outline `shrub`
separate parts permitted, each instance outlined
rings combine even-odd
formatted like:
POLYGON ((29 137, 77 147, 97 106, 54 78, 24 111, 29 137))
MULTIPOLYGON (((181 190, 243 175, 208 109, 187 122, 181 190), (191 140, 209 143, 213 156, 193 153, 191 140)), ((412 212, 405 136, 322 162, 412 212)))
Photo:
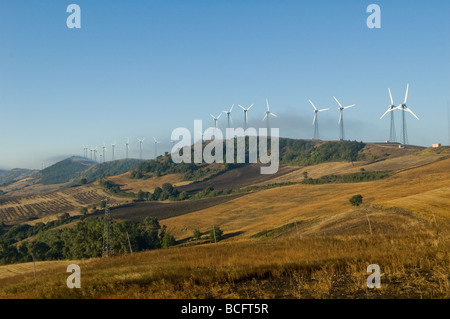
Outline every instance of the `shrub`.
POLYGON ((194 240, 200 240, 201 238, 201 232, 197 229, 196 228, 193 232, 193 236, 194 240))
POLYGON ((358 205, 362 204, 363 198, 363 196, 359 194, 357 195, 355 195, 351 197, 349 201, 350 201, 350 203, 354 206, 360 206, 358 205))

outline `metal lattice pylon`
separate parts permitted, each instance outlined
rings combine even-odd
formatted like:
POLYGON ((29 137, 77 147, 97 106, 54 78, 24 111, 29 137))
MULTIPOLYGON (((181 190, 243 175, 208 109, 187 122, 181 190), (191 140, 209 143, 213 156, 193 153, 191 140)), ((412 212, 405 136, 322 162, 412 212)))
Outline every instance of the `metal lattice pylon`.
POLYGON ((108 200, 106 197, 105 202, 105 209, 104 222, 103 243, 102 257, 107 257, 111 256, 113 251, 112 246, 112 221, 109 209, 108 200))

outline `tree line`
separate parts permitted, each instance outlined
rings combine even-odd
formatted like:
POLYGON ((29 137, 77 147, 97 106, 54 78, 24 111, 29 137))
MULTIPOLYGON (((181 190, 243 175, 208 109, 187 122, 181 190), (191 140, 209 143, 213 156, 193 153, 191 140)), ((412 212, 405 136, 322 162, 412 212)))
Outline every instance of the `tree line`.
MULTIPOLYGON (((103 217, 91 217, 75 220, 76 224, 72 227, 60 228, 56 227, 74 220, 63 213, 58 220, 46 224, 38 223, 34 226, 28 225, 18 225, 8 228, 4 223, 0 223, 0 264, 6 264, 43 260, 82 259, 102 256, 104 222, 103 217)), ((165 248, 175 245, 176 241, 174 237, 166 231, 166 225, 161 226, 157 218, 147 217, 142 222, 126 220, 122 221, 113 221, 111 238, 112 244, 112 250, 115 254, 128 253, 130 249, 134 252, 152 249, 165 248)))

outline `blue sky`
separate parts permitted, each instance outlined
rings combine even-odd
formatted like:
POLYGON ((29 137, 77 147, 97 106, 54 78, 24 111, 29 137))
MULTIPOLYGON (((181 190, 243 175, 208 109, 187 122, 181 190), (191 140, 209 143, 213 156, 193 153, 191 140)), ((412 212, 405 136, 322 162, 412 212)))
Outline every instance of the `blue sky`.
MULTIPOLYGON (((144 158, 154 156, 153 135, 160 140, 159 151, 170 151, 170 133, 177 127, 193 128, 194 119, 202 119, 205 127, 214 124, 209 114, 216 115, 235 104, 232 114, 235 126, 242 126, 243 112, 237 105, 256 105, 248 112, 250 126, 264 127, 265 98, 279 118, 271 119, 271 127, 279 127, 282 137, 311 138, 313 134, 313 111, 308 98, 321 108, 331 107, 330 111, 320 113, 320 138, 335 141, 339 135, 338 121, 339 113, 333 95, 346 105, 356 103, 344 114, 346 139, 370 142, 385 141, 389 136, 389 117, 378 120, 390 104, 388 86, 392 91, 395 104, 400 104, 404 97, 406 84, 410 83, 408 106, 420 117, 419 121, 407 115, 408 138, 411 144, 429 146, 433 143, 448 144, 447 102, 450 98, 450 34, 450 1, 301 1, 297 0, 157 1, 42 0, 38 1, 1 0, 0 7, 0 168, 41 168, 42 163, 83 154, 83 144, 91 147, 107 145, 107 159, 111 157, 110 144, 117 141, 116 158, 125 157, 125 140, 130 139, 130 157, 139 157, 139 138, 144 138, 144 158), (66 27, 67 5, 77 3, 81 9, 81 29, 70 29, 66 27), (373 2, 381 7, 381 29, 368 29, 366 7, 373 2)), ((396 115, 397 136, 400 136, 400 110, 396 115)), ((219 125, 225 128, 226 120, 223 114, 219 125)))

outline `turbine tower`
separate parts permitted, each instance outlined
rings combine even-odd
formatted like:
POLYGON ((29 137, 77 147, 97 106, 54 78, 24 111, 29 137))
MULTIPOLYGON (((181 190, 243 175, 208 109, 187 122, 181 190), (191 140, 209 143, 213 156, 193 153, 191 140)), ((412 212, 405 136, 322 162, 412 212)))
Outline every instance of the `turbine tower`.
POLYGON ((395 126, 394 113, 393 111, 397 108, 395 107, 390 89, 389 87, 388 89, 390 97, 391 104, 389 106, 387 110, 380 118, 381 119, 388 113, 390 112, 391 116, 390 133, 389 141, 392 142, 396 142, 396 133, 395 126))
POLYGON ((232 122, 231 113, 231 112, 234 106, 234 104, 233 104, 230 109, 229 111, 223 111, 223 113, 227 114, 227 128, 230 128, 230 119, 232 122))
POLYGON ((408 108, 406 104, 407 100, 409 87, 409 83, 408 82, 407 87, 405 97, 403 104, 397 106, 398 109, 403 110, 402 115, 402 145, 405 147, 408 143, 407 131, 406 124, 405 112, 409 112, 410 113, 418 120, 420 119, 414 114, 410 108, 408 108))
POLYGON ((344 140, 345 136, 344 131, 343 110, 346 109, 350 108, 356 105, 354 104, 350 105, 345 107, 343 107, 339 101, 333 95, 333 97, 335 100, 339 105, 340 115, 338 123, 340 126, 340 134, 339 138, 340 140, 344 140))
POLYGON ((265 113, 265 115, 262 121, 267 120, 267 128, 268 132, 267 133, 269 134, 270 125, 269 122, 269 117, 272 116, 277 117, 277 115, 273 113, 270 112, 268 100, 266 98, 267 110, 265 113))
POLYGON ((210 114, 213 119, 214 119, 215 127, 216 129, 218 126, 218 120, 222 114, 221 112, 217 117, 216 117, 211 114, 210 114))
POLYGON ((104 161, 102 162, 106 162, 105 151, 106 153, 106 149, 105 142, 102 148, 102 159, 104 159, 100 162, 104 161))
POLYGON ((93 151, 94 151, 94 161, 97 162, 97 157, 98 147, 95 147, 93 151))
POLYGON ((314 125, 314 140, 318 140, 319 139, 319 135, 318 118, 318 113, 324 111, 329 110, 329 108, 323 109, 318 110, 310 99, 309 101, 312 106, 313 106, 315 115, 313 120, 312 125, 314 125))
POLYGON ((129 139, 128 137, 126 144, 125 142, 126 150, 126 159, 128 159, 129 144, 129 139))
POLYGON ((144 138, 142 139, 138 139, 140 138, 136 139, 139 141, 140 145, 140 154, 139 152, 140 156, 140 160, 144 159, 142 157, 142 144, 144 140, 144 138))
POLYGON ((157 157, 157 144, 161 143, 154 137, 153 137, 155 145, 155 160, 157 157))
POLYGON ((111 143, 112 151, 112 161, 114 161, 114 157, 115 153, 114 155, 114 149, 116 145, 116 143, 115 141, 112 145, 111 143))
POLYGON ((254 104, 252 104, 247 108, 242 107, 244 106, 238 105, 238 106, 242 108, 244 112, 244 129, 247 129, 247 113, 254 104))

